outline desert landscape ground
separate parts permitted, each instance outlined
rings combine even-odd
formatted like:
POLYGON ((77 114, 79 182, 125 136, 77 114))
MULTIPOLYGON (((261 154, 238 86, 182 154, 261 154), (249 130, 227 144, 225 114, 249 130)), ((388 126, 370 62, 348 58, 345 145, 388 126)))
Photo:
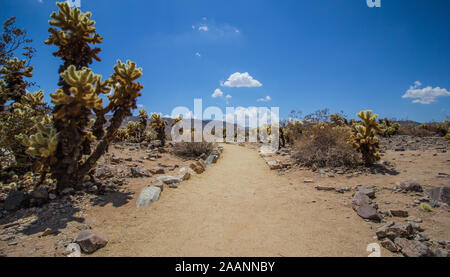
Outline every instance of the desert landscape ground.
MULTIPOLYGON (((131 178, 130 167, 152 168, 164 168, 169 175, 190 163, 167 153, 157 154, 155 162, 144 158, 151 155, 146 148, 133 144, 113 146, 101 164, 107 169, 103 179, 111 191, 97 197, 83 192, 68 195, 58 201, 39 208, 33 208, 12 214, 4 213, 0 221, 2 225, 0 248, 4 256, 67 256, 66 248, 82 230, 94 230, 103 234, 108 239, 108 244, 90 256, 276 256, 285 257, 308 256, 368 256, 367 245, 378 241, 375 230, 387 222, 420 224, 429 243, 437 247, 441 242, 447 247, 450 240, 450 221, 448 205, 443 204, 429 212, 421 210, 416 200, 426 197, 425 193, 412 192, 404 193, 395 190, 403 180, 416 180, 425 190, 449 185, 450 179, 448 172, 450 157, 446 150, 448 145, 443 139, 440 145, 427 145, 426 149, 398 151, 387 149, 382 159, 395 165, 395 173, 388 174, 316 172, 290 165, 288 156, 275 155, 277 159, 284 160, 288 168, 272 171, 258 152, 258 145, 222 144, 224 149, 219 160, 201 174, 196 174, 173 189, 165 185, 159 200, 148 207, 136 208, 136 202, 141 190, 155 182, 155 178, 164 174, 147 177, 131 178), (352 197, 358 186, 375 189, 377 202, 380 211, 400 210, 408 212, 408 217, 384 216, 382 223, 366 222, 352 208, 352 197), (317 186, 338 188, 348 187, 348 191, 341 192, 318 190, 317 186), (111 157, 118 162, 115 166, 110 164, 111 157)), ((395 256, 402 255, 381 248, 381 256, 395 256)))

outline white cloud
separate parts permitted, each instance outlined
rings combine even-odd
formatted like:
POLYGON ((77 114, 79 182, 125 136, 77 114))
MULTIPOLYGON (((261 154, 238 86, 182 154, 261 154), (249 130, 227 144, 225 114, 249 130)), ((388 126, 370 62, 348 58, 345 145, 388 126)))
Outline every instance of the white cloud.
POLYGON ((201 31, 207 32, 209 30, 208 26, 204 25, 200 26, 199 25, 198 30, 201 31))
POLYGON ((419 88, 422 86, 422 82, 416 81, 413 86, 410 86, 410 87, 402 97, 403 98, 411 98, 416 99, 412 101, 412 103, 429 104, 436 102, 438 97, 449 96, 450 96, 450 92, 446 90, 448 89, 438 87, 432 88, 434 87, 428 86, 423 88, 419 88))
POLYGON ((261 98, 257 99, 257 102, 267 102, 271 101, 271 97, 269 96, 264 97, 266 98, 261 98))
POLYGON ((144 105, 142 104, 138 104, 137 107, 140 108, 144 108, 144 105))
POLYGON ((212 96, 212 98, 222 97, 223 95, 223 93, 218 87, 213 93, 211 96, 212 96))
POLYGON ((195 54, 197 57, 201 57, 201 54, 198 52, 195 53, 195 54))
POLYGON ((39 3, 43 3, 43 0, 38 0, 39 3))
POLYGON ((251 76, 250 76, 248 72, 243 73, 237 72, 230 75, 227 81, 222 84, 223 86, 232 87, 260 87, 263 85, 257 80, 256 80, 251 76))
POLYGON ((224 97, 227 99, 231 99, 233 97, 229 94, 228 94, 224 97))

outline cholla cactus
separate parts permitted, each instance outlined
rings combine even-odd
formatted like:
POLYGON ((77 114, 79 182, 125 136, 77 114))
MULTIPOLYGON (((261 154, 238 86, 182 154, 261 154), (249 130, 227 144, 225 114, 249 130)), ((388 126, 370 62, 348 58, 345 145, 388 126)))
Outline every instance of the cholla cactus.
POLYGON ((94 59, 100 61, 98 55, 100 48, 91 49, 90 45, 101 43, 102 39, 96 32, 90 12, 84 13, 76 8, 71 8, 66 2, 56 3, 60 11, 51 14, 50 25, 54 27, 49 29, 50 36, 45 44, 58 46, 59 50, 53 54, 63 59, 64 63, 60 68, 60 89, 52 97, 52 101, 55 105, 54 112, 54 126, 59 134, 58 145, 54 154, 56 161, 51 167, 52 175, 57 181, 58 190, 78 185, 85 180, 85 176, 90 172, 107 149, 110 142, 116 138, 116 133, 125 117, 131 115, 131 110, 136 108, 136 100, 140 95, 143 86, 136 80, 142 76, 142 69, 136 67, 136 63, 129 61, 123 63, 119 60, 114 67, 114 72, 109 79, 102 81, 101 76, 92 72, 88 67, 94 59), (115 92, 108 97, 109 102, 105 108, 99 95, 109 93, 111 89, 115 92), (106 132, 102 129, 106 121, 105 116, 108 112, 113 114, 106 132), (96 140, 96 147, 92 152, 91 145, 96 140), (90 119, 95 113, 95 121, 93 125, 90 119))
POLYGON ((444 138, 448 140, 450 143, 450 127, 447 132, 447 133, 444 138))
POLYGON ((37 129, 36 133, 29 136, 22 134, 16 137, 21 140, 21 143, 27 148, 26 153, 38 159, 37 167, 35 169, 42 171, 43 170, 48 170, 44 167, 54 164, 56 160, 54 156, 55 151, 58 144, 58 134, 53 126, 52 118, 48 115, 45 115, 42 120, 35 125, 37 129))
POLYGON ((46 114, 47 106, 43 101, 44 95, 42 91, 39 91, 34 93, 28 93, 18 102, 13 103, 11 109, 7 112, 0 113, 0 120, 3 124, 0 124, 0 148, 8 150, 14 158, 12 163, 6 165, 5 162, 11 159, 6 156, 1 157, 2 164, 8 167, 13 167, 19 172, 23 173, 30 170, 36 158, 31 157, 26 153, 27 147, 21 143, 21 136, 29 136, 36 133, 37 130, 35 124, 40 123, 46 114))
POLYGON ((348 124, 347 120, 342 116, 339 114, 335 113, 330 115, 330 120, 333 126, 344 126, 348 124))
POLYGON ((375 136, 377 132, 381 132, 380 131, 377 121, 378 115, 374 114, 373 115, 371 110, 363 111, 357 114, 362 120, 361 124, 354 124, 355 131, 352 135, 349 140, 353 145, 362 155, 363 160, 367 167, 380 159, 380 156, 378 152, 379 142, 377 137, 375 136))
POLYGON ((7 61, 5 65, 0 68, 0 111, 3 111, 5 103, 11 100, 17 103, 26 93, 26 87, 30 84, 23 80, 23 77, 32 77, 33 73, 33 66, 26 66, 26 60, 19 60, 18 58, 14 58, 8 61, 7 61))
POLYGON ((378 120, 379 124, 380 133, 378 133, 384 137, 390 137, 398 133, 398 132, 400 128, 400 124, 395 122, 393 122, 386 118, 378 120))
POLYGON ((165 144, 166 137, 165 130, 166 125, 168 124, 166 120, 162 120, 161 118, 161 114, 157 114, 153 113, 151 117, 151 128, 154 129, 157 135, 157 139, 161 141, 162 146, 166 145, 165 144))

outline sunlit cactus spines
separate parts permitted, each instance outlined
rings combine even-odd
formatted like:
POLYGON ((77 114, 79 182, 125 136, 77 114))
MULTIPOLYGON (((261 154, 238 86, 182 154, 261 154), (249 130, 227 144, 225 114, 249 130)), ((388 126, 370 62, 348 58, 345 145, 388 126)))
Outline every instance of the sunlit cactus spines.
POLYGON ((64 61, 59 70, 60 76, 60 88, 52 95, 52 102, 55 106, 53 111, 55 128, 58 134, 58 145, 54 154, 56 161, 51 167, 52 175, 56 179, 59 192, 67 187, 74 187, 80 184, 96 165, 98 160, 107 150, 110 142, 116 139, 116 134, 124 118, 131 115, 131 110, 136 108, 136 100, 143 86, 136 80, 142 76, 142 69, 137 67, 135 62, 129 61, 124 63, 119 60, 113 69, 114 73, 106 80, 102 80, 101 76, 92 72, 88 67, 94 60, 100 61, 98 55, 100 48, 91 49, 91 45, 103 42, 101 36, 97 34, 90 12, 83 13, 77 8, 72 8, 65 2, 57 3, 59 11, 51 14, 50 27, 50 36, 45 44, 58 46, 59 50, 53 54, 64 61), (109 102, 105 107, 102 103, 101 94, 108 94, 109 102), (112 112, 112 117, 105 131, 104 127, 106 120, 105 115, 112 112), (91 149, 95 142, 96 148, 91 149), (93 123, 91 118, 96 117, 93 123), (109 93, 112 89, 114 93, 109 93))
POLYGON ((157 135, 157 139, 161 141, 162 146, 166 145, 165 144, 166 137, 165 130, 166 125, 168 124, 166 120, 164 120, 161 118, 161 114, 159 114, 154 113, 151 117, 151 128, 155 131, 157 135))
POLYGON ((361 124, 354 124, 355 131, 349 139, 353 146, 358 151, 362 154, 362 158, 366 166, 370 166, 377 161, 380 160, 380 156, 378 152, 379 145, 379 141, 376 135, 380 130, 377 121, 378 114, 372 114, 373 111, 367 110, 359 112, 357 115, 361 120, 361 124))
POLYGON ((339 114, 335 113, 330 115, 330 121, 333 125, 334 126, 344 126, 348 124, 347 120, 342 116, 339 114))

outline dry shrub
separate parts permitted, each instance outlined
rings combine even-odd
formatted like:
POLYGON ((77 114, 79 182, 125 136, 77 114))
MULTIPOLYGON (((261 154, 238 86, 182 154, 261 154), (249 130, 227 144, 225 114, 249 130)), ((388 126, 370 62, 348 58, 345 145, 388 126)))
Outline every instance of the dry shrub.
POLYGON ((176 143, 174 146, 173 153, 178 156, 183 157, 194 157, 194 158, 198 157, 204 153, 208 155, 213 151, 214 147, 214 143, 208 142, 202 141, 204 142, 184 142, 176 143))
POLYGON ((347 127, 333 127, 329 124, 323 123, 316 125, 307 133, 297 140, 293 148, 293 159, 299 164, 303 166, 315 168, 332 167, 353 167, 361 164, 360 154, 347 142, 351 134, 351 129, 347 127))

